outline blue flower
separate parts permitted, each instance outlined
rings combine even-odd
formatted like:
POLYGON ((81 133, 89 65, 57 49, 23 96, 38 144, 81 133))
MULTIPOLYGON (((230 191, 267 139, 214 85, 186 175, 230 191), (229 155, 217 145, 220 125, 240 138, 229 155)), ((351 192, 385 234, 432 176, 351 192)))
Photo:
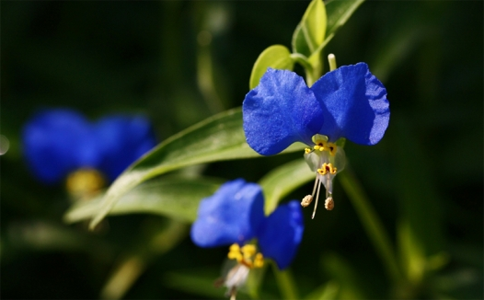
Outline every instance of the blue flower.
POLYGON ((202 200, 199 207, 198 216, 191 229, 191 237, 194 243, 201 247, 213 247, 230 245, 236 243, 242 245, 256 237, 265 257, 273 258, 281 269, 288 267, 294 256, 297 248, 301 240, 304 227, 303 223, 302 212, 296 201, 280 206, 267 218, 264 214, 264 198, 260 186, 254 183, 248 183, 241 179, 237 179, 223 184, 215 194, 202 200))
POLYGON ((144 117, 136 116, 107 116, 95 123, 90 122, 77 112, 69 109, 56 109, 38 112, 23 128, 23 151, 29 166, 38 179, 48 184, 56 183, 66 178, 70 174, 78 170, 95 170, 103 175, 107 180, 112 181, 126 168, 133 162, 156 145, 154 134, 151 125, 144 117))
POLYGON ((237 179, 223 184, 215 194, 202 200, 199 207, 198 216, 191 229, 191 237, 193 242, 200 247, 213 247, 231 245, 228 257, 238 262, 230 271, 224 280, 225 285, 229 288, 229 294, 234 295, 237 287, 244 283, 251 268, 262 266, 264 257, 273 259, 281 270, 288 267, 294 258, 297 249, 301 241, 304 228, 303 222, 302 211, 297 201, 292 201, 286 204, 280 205, 268 218, 264 214, 264 199, 260 186, 254 183, 248 183, 241 179, 237 179), (258 242, 262 253, 257 253, 254 245, 247 243, 255 238, 258 242))
POLYGON ((291 71, 268 69, 260 81, 259 85, 247 94, 243 103, 244 130, 248 144, 261 155, 272 155, 280 152, 295 142, 302 142, 309 146, 305 156, 311 169, 317 173, 317 177, 313 194, 303 202, 303 206, 307 206, 314 196, 319 194, 319 183, 323 183, 327 191, 327 200, 331 202, 333 176, 344 168, 345 158, 343 149, 335 144, 338 139, 345 138, 360 145, 373 145, 379 142, 387 129, 390 115, 386 89, 380 81, 371 74, 366 63, 359 63, 355 65, 343 66, 322 76, 313 86, 308 87, 300 76, 291 71))
POLYGON ((263 208, 264 204, 264 200, 261 188, 256 183, 247 183, 242 179, 238 179, 224 184, 219 188, 215 194, 201 201, 198 212, 198 217, 191 229, 191 236, 194 243, 201 247, 213 247, 230 245, 234 243, 245 244, 256 236, 258 229, 265 218, 263 208))
POLYGON ((259 230, 258 239, 259 245, 264 256, 269 257, 276 261, 280 269, 284 269, 289 266, 296 252, 298 246, 302 239, 304 229, 303 224, 303 215, 298 201, 292 201, 288 203, 281 205, 270 215, 266 218, 259 230))

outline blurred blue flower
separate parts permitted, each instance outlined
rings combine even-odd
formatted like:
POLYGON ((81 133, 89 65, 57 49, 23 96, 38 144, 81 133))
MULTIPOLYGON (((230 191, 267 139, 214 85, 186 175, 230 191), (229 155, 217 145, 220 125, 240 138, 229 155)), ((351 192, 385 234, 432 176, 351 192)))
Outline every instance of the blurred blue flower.
POLYGON ((301 77, 292 71, 268 69, 260 81, 259 85, 247 94, 243 103, 243 125, 248 145, 261 155, 272 155, 280 152, 295 142, 302 142, 307 145, 305 157, 312 171, 316 172, 316 180, 312 195, 307 195, 301 204, 307 207, 316 194, 316 208, 321 182, 326 188, 327 208, 332 210, 332 178, 343 169, 346 161, 343 149, 335 144, 338 139, 346 138, 355 143, 365 145, 373 145, 379 142, 387 129, 390 115, 389 104, 385 87, 369 70, 367 64, 359 63, 355 65, 343 66, 324 75, 309 88, 301 77))
POLYGON ((119 115, 107 116, 95 123, 90 122, 78 112, 67 109, 43 110, 32 117, 23 128, 23 151, 29 166, 38 179, 48 184, 56 183, 64 179, 73 172, 82 169, 94 169, 101 173, 107 180, 112 181, 126 168, 133 162, 156 145, 154 133, 148 120, 139 116, 123 116, 119 115))
POLYGON ((228 288, 228 295, 235 296, 237 290, 246 280, 250 269, 263 266, 263 257, 272 258, 281 270, 288 267, 292 261, 301 242, 304 229, 302 211, 298 202, 294 201, 281 205, 267 218, 264 214, 264 198, 260 186, 254 183, 248 183, 241 179, 236 179, 222 185, 215 194, 202 200, 199 207, 198 216, 191 229, 191 237, 193 242, 200 247, 213 247, 231 245, 228 257, 237 261, 236 265, 231 269, 222 281, 228 288), (258 242, 262 253, 257 253, 255 245, 247 243, 255 238, 258 242))
POLYGON ((191 236, 194 243, 201 247, 213 247, 229 245, 235 243, 244 244, 256 236, 258 229, 265 218, 263 208, 264 204, 264 200, 261 188, 256 183, 247 183, 242 179, 237 179, 224 184, 217 190, 215 194, 201 201, 198 211, 198 217, 191 229, 191 236))
POLYGON ((266 218, 259 230, 258 239, 258 243, 264 256, 272 258, 277 264, 280 269, 284 269, 288 267, 296 253, 297 248, 301 241, 304 229, 303 222, 303 217, 301 207, 297 201, 292 201, 288 203, 280 205, 275 211, 266 218))
POLYGON ((297 248, 301 240, 304 227, 301 208, 296 201, 280 206, 267 218, 264 214, 264 201, 261 187, 254 183, 248 183, 241 179, 236 179, 222 185, 215 194, 202 200, 199 207, 198 216, 191 230, 191 237, 194 243, 201 247, 214 247, 235 244, 244 245, 253 238, 257 239, 263 255, 274 260, 281 269, 287 268, 294 257, 297 248))

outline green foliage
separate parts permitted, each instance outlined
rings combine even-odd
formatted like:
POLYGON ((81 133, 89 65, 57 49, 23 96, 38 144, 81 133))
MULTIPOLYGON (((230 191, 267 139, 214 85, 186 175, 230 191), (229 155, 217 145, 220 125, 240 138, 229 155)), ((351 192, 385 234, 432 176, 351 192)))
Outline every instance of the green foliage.
POLYGON ((338 0, 331 0, 326 2, 326 8, 328 16, 327 23, 327 28, 326 35, 324 41, 320 46, 322 48, 328 44, 335 35, 338 29, 344 25, 356 10, 365 0, 346 0, 342 1, 338 0))
MULTIPOLYGON (((242 117, 240 107, 219 114, 195 125, 177 134, 166 140, 137 161, 117 178, 107 191, 89 228, 94 228, 109 212, 114 206, 120 197, 133 188, 143 182, 158 175, 181 168, 197 164, 234 159, 257 157, 257 153, 250 148, 246 142, 242 127, 242 117)), ((302 145, 295 144, 284 151, 290 152, 302 149, 302 145)))
POLYGON ((309 5, 300 22, 293 33, 292 42, 292 48, 294 53, 299 53, 307 57, 309 57, 315 53, 324 40, 326 29, 326 12, 324 3, 319 0, 313 0, 309 5))
POLYGON ((239 107, 248 87, 254 88, 268 67, 304 72, 309 86, 324 73, 323 52, 337 54, 340 65, 366 61, 388 90, 392 111, 390 126, 382 142, 376 147, 361 147, 348 142, 345 147, 349 160, 347 168, 336 177, 334 190, 336 206, 332 212, 320 211, 313 221, 306 214, 304 239, 292 268, 282 273, 268 264, 258 272, 253 272, 238 298, 373 299, 479 299, 483 297, 482 216, 482 3, 369 1, 360 7, 362 0, 314 0, 310 2, 170 2, 81 3, 77 2, 6 2, 2 4, 2 99, 2 134, 10 139, 11 150, 0 158, 2 167, 2 222, 0 246, 2 262, 2 291, 4 298, 102 298, 106 299, 195 298, 223 298, 224 290, 213 287, 226 255, 226 249, 199 249, 188 238, 189 224, 195 220, 199 201, 213 193, 223 181, 243 176, 262 185, 267 215, 282 201, 300 198, 312 191, 313 175, 301 158, 303 145, 295 145, 286 151, 296 153, 261 159, 245 142, 240 107, 209 116, 228 107, 239 107), (109 112, 142 112, 150 116, 162 143, 124 172, 102 195, 85 202, 70 202, 62 186, 44 186, 33 179, 22 159, 21 129, 35 109, 48 106, 75 107, 94 119, 109 112), (95 232, 88 231, 86 221, 94 218, 95 232), (267 46, 268 42, 292 44, 267 46))
POLYGON ((276 69, 283 69, 292 70, 293 68, 294 62, 290 55, 289 50, 285 46, 279 45, 273 45, 264 50, 259 56, 254 64, 250 78, 250 89, 255 88, 258 84, 261 78, 266 71, 268 67, 276 69))
MULTIPOLYGON (((190 179, 177 177, 161 177, 144 182, 121 196, 108 213, 110 215, 116 215, 134 213, 146 213, 157 214, 185 221, 191 223, 196 219, 198 207, 200 200, 211 195, 216 191, 222 180, 211 179, 199 177, 194 179, 190 179)), ((71 223, 93 218, 100 209, 104 195, 101 195, 87 202, 78 202, 67 211, 64 217, 65 222, 71 223)))
POLYGON ((261 185, 265 195, 265 212, 267 216, 275 209, 280 201, 291 192, 302 185, 315 178, 315 176, 308 168, 306 162, 302 159, 298 159, 283 165, 274 169, 261 179, 259 183, 261 185))

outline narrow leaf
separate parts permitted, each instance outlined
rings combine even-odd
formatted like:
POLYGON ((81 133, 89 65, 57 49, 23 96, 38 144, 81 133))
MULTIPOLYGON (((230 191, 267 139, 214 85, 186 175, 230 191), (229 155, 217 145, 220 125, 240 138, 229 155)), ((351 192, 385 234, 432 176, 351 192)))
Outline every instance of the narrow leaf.
POLYGON ((340 286, 334 281, 330 281, 323 285, 322 285, 313 291, 308 295, 304 299, 311 300, 315 299, 320 300, 326 300, 337 299, 337 295, 340 289, 340 286))
POLYGON ((164 275, 162 281, 165 286, 172 289, 203 296, 213 299, 222 299, 225 292, 224 288, 217 288, 214 286, 214 282, 219 275, 209 270, 204 270, 200 271, 196 270, 187 270, 189 271, 169 272, 164 275))
MULTIPOLYGON (((265 197, 265 211, 266 215, 270 214, 275 209, 282 198, 297 188, 315 178, 315 174, 311 172, 304 159, 299 159, 283 165, 273 170, 260 180, 260 184, 263 189, 265 197)), ((306 195, 302 195, 301 200, 304 196, 306 195)), ((301 151, 301 157, 303 154, 301 151)))
MULTIPOLYGON (((212 268, 205 268, 203 269, 199 269, 183 270, 175 272, 168 272, 164 274, 162 281, 165 286, 173 289, 206 297, 210 299, 229 299, 223 297, 227 290, 226 286, 220 287, 216 287, 214 283, 222 275, 212 268)), ((246 285, 243 285, 237 289, 237 299, 277 299, 273 294, 269 294, 264 291, 260 292, 257 297, 251 295, 247 285, 255 274, 252 273, 257 273, 261 270, 256 268, 250 271, 248 281, 246 285)))
POLYGON ((318 51, 322 50, 331 40, 334 36, 337 30, 346 23, 351 16, 356 10, 365 0, 331 0, 326 2, 327 19, 327 23, 326 36, 323 43, 320 44, 318 51))
POLYGON ((372 242, 375 248, 388 272, 389 277, 391 277, 394 282, 399 282, 402 277, 401 271, 397 262, 396 255, 389 237, 380 219, 376 213, 363 188, 348 166, 343 173, 338 174, 338 177, 342 186, 353 205, 359 217, 368 236, 372 242))
MULTIPOLYGON (((221 180, 204 178, 199 178, 188 180, 185 178, 156 178, 140 185, 121 197, 115 204, 108 214, 113 215, 136 213, 146 213, 159 214, 191 222, 195 220, 199 203, 202 198, 209 196, 214 193, 221 183, 221 180)), ((70 208, 66 213, 64 217, 65 222, 71 223, 91 218, 97 214, 102 203, 102 195, 96 199, 86 202, 82 202, 70 208)))
MULTIPOLYGON (((209 118, 167 139, 133 164, 116 179, 106 193, 93 220, 89 223, 92 230, 108 213, 120 197, 141 183, 149 179, 173 170, 196 164, 234 159, 258 157, 257 153, 250 148, 246 142, 242 126, 242 113, 240 108, 235 108, 209 118)), ((302 149, 303 145, 297 143, 283 151, 287 153, 302 149)))
POLYGON ((307 57, 311 56, 319 47, 323 43, 326 30, 326 12, 324 2, 321 0, 313 0, 309 5, 301 21, 294 32, 292 40, 292 44, 293 52, 302 54, 307 57))
POLYGON ((358 272, 353 265, 342 256, 335 253, 326 253, 321 256, 321 264, 325 273, 327 273, 328 277, 335 281, 340 288, 338 294, 337 299, 368 299, 365 294, 363 279, 364 274, 358 272))
POLYGON ((400 225, 398 229, 398 239, 403 261, 402 265, 405 269, 409 280, 419 282, 425 278, 424 265, 428 257, 439 253, 444 249, 445 239, 443 220, 443 212, 438 188, 427 161, 428 154, 416 143, 407 143, 410 145, 398 145, 397 140, 412 138, 418 135, 417 130, 421 129, 413 126, 412 121, 402 116, 392 124, 396 134, 390 141, 393 143, 396 180, 396 193, 401 215, 400 225), (419 166, 416 173, 415 166, 419 166), (411 164, 405 162, 412 162, 411 164))
POLYGON ((250 89, 255 88, 259 83, 260 79, 266 71, 268 67, 276 69, 280 69, 293 70, 294 62, 290 55, 290 51, 285 46, 279 45, 274 45, 265 49, 259 56, 254 64, 251 74, 250 79, 250 89))

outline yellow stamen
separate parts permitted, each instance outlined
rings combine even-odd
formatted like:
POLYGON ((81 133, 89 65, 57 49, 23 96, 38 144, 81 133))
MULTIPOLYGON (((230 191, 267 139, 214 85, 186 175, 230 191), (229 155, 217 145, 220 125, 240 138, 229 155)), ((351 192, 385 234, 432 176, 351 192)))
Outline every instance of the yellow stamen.
POLYGON ((311 195, 307 195, 302 199, 301 204, 302 207, 306 207, 309 206, 313 199, 313 196, 311 195))
POLYGON ((101 189, 105 186, 105 180, 102 174, 94 169, 88 168, 84 168, 76 171, 72 173, 67 177, 66 186, 69 193, 76 198, 83 199, 92 197, 99 193, 101 189))
POLYGON ((323 164, 320 169, 317 169, 317 172, 321 175, 326 175, 328 172, 333 175, 337 173, 337 168, 335 167, 330 163, 323 163, 323 164))
POLYGON ((241 262, 243 259, 243 257, 240 251, 240 248, 238 244, 234 244, 230 246, 228 256, 229 259, 234 259, 238 261, 236 262, 241 262))
POLYGON ((263 255, 261 253, 257 253, 255 256, 254 262, 254 266, 255 268, 259 268, 263 267, 264 263, 263 255))
POLYGON ((242 254, 243 252, 244 259, 250 259, 256 252, 256 247, 253 245, 248 244, 244 246, 243 246, 241 250, 242 254))
POLYGON ((234 252, 236 251, 240 251, 240 246, 236 243, 235 243, 231 245, 229 249, 229 251, 232 251, 230 252, 234 251, 234 252))
POLYGON ((336 174, 337 172, 337 168, 336 167, 332 167, 331 163, 330 166, 330 173, 332 174, 336 174))
POLYGON ((333 143, 329 142, 327 144, 327 149, 333 157, 336 153, 337 149, 337 145, 333 143))
POLYGON ((308 154, 312 152, 312 149, 309 148, 305 148, 305 153, 308 154))
POLYGON ((330 211, 333 210, 334 206, 334 202, 332 198, 333 197, 328 197, 325 201, 325 208, 330 211))
POLYGON ((234 243, 236 244, 231 245, 229 249, 228 258, 237 260, 237 262, 244 265, 249 268, 258 268, 263 266, 263 255, 260 253, 256 253, 256 247, 250 244, 246 245, 241 248, 238 244, 234 243))

